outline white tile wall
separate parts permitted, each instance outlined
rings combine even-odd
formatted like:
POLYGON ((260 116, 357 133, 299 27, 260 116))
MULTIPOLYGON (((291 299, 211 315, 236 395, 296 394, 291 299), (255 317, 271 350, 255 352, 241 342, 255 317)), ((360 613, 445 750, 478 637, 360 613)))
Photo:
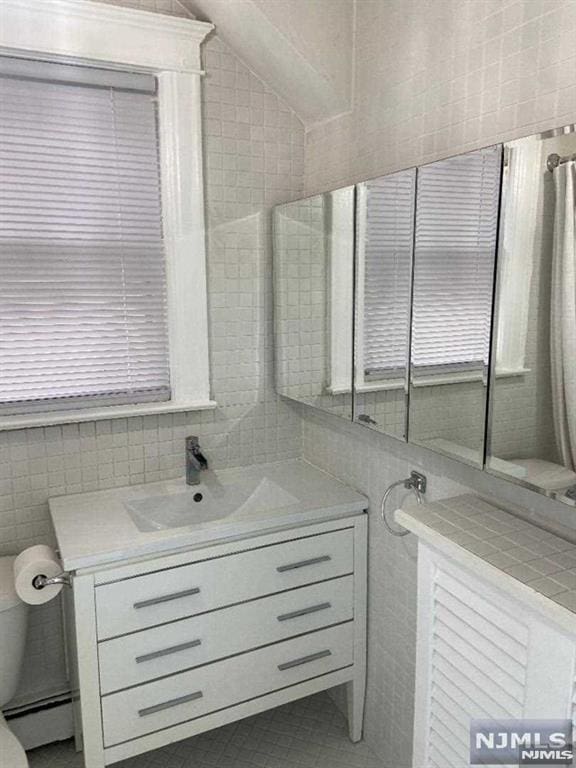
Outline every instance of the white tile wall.
POLYGON ((324 392, 327 375, 328 350, 326 346, 328 338, 326 298, 328 282, 325 235, 326 215, 323 196, 315 196, 286 206, 275 213, 275 238, 277 250, 274 268, 276 350, 276 379, 279 390, 285 395, 312 404, 321 399, 324 392))
MULTIPOLYGON (((144 417, 0 433, 0 554, 13 554, 34 543, 53 542, 46 500, 51 496, 168 478, 183 474, 184 437, 196 433, 213 468, 292 458, 301 454, 301 429, 299 416, 275 394, 273 383, 272 305, 270 207, 278 202, 302 195, 304 130, 298 119, 266 86, 248 71, 216 37, 205 45, 204 115, 208 240, 209 314, 213 396, 219 404, 217 411, 144 417)), ((33 610, 27 650, 28 658, 18 701, 31 700, 66 687, 58 605, 52 604, 33 610)))
MULTIPOLYGON (((368 686, 366 708, 365 736, 369 745, 377 751, 385 766, 408 766, 410 762, 414 678, 416 581, 416 542, 414 537, 396 538, 386 533, 379 517, 379 502, 384 491, 391 482, 406 477, 411 469, 416 468, 426 473, 430 482, 429 498, 437 498, 462 492, 462 486, 434 472, 424 460, 408 462, 401 449, 402 443, 383 437, 368 429, 325 417, 307 410, 304 423, 304 456, 368 495, 370 499, 369 544, 368 686)), ((400 490, 391 497, 391 512, 406 494, 400 490)))
POLYGON ((576 50, 573 43, 576 26, 576 3, 572 0, 363 0, 357 3, 354 107, 351 113, 315 127, 307 133, 306 186, 308 193, 330 189, 502 140, 573 122, 576 111, 576 50))
MULTIPOLYGON (((357 17, 354 106, 352 112, 310 129, 306 137, 305 173, 307 195, 508 139, 576 121, 576 2, 572 0, 362 0, 356 4, 357 17)), ((389 483, 406 476, 411 468, 420 468, 431 480, 429 497, 438 498, 456 493, 458 482, 560 518, 560 507, 530 493, 423 450, 404 446, 359 426, 347 425, 331 418, 306 412, 304 427, 304 455, 371 496, 370 533, 369 663, 366 735, 386 766, 410 766, 414 671, 416 562, 413 537, 397 539, 385 533, 376 513, 382 492, 389 483)), ((564 509, 564 521, 573 525, 572 516, 564 509)))

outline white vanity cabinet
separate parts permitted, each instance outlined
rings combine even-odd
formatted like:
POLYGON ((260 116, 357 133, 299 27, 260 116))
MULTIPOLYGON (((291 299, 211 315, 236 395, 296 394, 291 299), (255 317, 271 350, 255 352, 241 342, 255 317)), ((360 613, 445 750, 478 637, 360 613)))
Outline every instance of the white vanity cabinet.
POLYGON ((78 691, 77 732, 82 741, 86 768, 98 768, 340 684, 348 684, 350 737, 355 741, 361 738, 365 682, 366 613, 366 515, 351 515, 153 557, 76 570, 67 605, 69 646, 68 654, 73 682, 78 691))

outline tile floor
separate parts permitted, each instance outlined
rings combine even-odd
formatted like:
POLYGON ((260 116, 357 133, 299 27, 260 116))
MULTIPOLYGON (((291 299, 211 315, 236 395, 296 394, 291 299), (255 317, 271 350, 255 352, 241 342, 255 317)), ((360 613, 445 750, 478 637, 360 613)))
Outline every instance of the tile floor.
MULTIPOLYGON (((118 768, 384 768, 377 757, 364 742, 353 744, 348 740, 346 720, 326 693, 321 693, 158 750, 117 764, 118 768)), ((30 768, 83 768, 82 756, 75 753, 72 742, 62 742, 29 752, 30 768)))

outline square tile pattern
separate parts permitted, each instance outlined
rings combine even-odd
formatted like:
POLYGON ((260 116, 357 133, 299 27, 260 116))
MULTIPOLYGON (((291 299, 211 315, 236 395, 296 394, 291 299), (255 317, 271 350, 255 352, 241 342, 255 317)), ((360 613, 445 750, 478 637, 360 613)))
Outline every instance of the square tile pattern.
POLYGON ((409 0, 363 0, 356 4, 355 80, 350 111, 310 127, 306 136, 306 189, 309 194, 325 189, 334 189, 351 183, 505 140, 572 123, 576 109, 576 49, 573 44, 576 25, 576 3, 572 0, 409 0))
POLYGON ((410 514, 422 524, 439 533, 468 551, 561 606, 576 613, 576 545, 525 520, 517 517, 473 495, 464 495, 411 509, 410 514))
MULTIPOLYGON (((353 744, 348 740, 346 719, 324 692, 211 731, 152 752, 117 763, 118 768, 382 768, 381 762, 366 743, 353 744)), ((69 741, 37 749, 28 753, 31 768, 83 768, 82 754, 74 751, 73 743, 69 741)))

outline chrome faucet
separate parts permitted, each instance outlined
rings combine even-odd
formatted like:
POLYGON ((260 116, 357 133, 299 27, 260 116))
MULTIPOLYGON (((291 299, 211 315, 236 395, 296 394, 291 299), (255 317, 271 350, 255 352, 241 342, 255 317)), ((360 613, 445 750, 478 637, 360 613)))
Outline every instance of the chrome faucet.
POLYGON ((189 485, 196 485, 200 483, 200 472, 208 469, 208 461, 202 453, 197 436, 190 436, 186 438, 186 483, 189 485))

